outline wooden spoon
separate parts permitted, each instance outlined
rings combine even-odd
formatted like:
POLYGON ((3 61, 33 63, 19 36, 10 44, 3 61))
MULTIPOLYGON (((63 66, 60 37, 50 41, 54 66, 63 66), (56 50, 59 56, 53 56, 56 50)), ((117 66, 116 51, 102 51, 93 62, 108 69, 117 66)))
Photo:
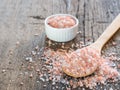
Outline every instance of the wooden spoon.
POLYGON ((97 61, 98 63, 98 59, 102 58, 100 57, 101 55, 101 51, 106 42, 119 30, 120 26, 120 13, 106 29, 100 37, 92 44, 88 46, 81 49, 79 49, 69 54, 66 54, 64 58, 65 61, 62 66, 63 71, 68 75, 74 77, 83 77, 87 76, 91 74, 96 70, 98 66, 97 61))

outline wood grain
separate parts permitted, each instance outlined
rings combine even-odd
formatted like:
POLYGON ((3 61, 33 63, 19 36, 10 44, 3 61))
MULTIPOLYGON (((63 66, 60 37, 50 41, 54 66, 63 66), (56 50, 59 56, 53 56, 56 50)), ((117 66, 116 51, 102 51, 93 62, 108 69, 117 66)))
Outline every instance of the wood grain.
MULTIPOLYGON (((0 0, 0 90, 53 90, 51 83, 41 82, 39 81, 39 77, 34 70, 30 71, 29 72, 26 68, 28 67, 29 63, 25 61, 25 56, 30 56, 32 51, 34 50, 37 45, 41 48, 45 46, 45 42, 44 23, 44 19, 48 16, 52 14, 61 13, 67 13, 71 14, 75 16, 79 19, 79 31, 81 31, 81 33, 77 35, 76 39, 66 44, 66 45, 70 46, 74 41, 74 43, 82 41, 87 45, 88 44, 95 41, 102 33, 105 29, 112 21, 119 12, 120 14, 120 0, 72 0, 69 8, 68 3, 64 0, 0 0), (33 73, 33 79, 29 78, 29 74, 33 73), (48 87, 43 87, 44 84, 48 85, 46 86, 48 87)), ((120 56, 120 29, 118 32, 103 49, 104 53, 106 55, 110 52, 116 52, 118 57, 120 56), (114 40, 117 44, 114 48, 111 44, 114 40)), ((108 90, 112 87, 115 90, 120 90, 120 81, 118 82, 109 84, 106 86, 103 85, 96 87, 96 90, 108 90)), ((36 66, 40 69, 41 69, 41 63, 38 59, 39 55, 38 57, 33 57, 35 61, 35 63, 40 64, 36 66)), ((61 88, 57 90, 62 90, 63 85, 60 84, 59 85, 61 88)), ((77 90, 82 90, 82 88, 78 88, 77 90)), ((120 63, 120 60, 119 62, 116 63, 120 63)))

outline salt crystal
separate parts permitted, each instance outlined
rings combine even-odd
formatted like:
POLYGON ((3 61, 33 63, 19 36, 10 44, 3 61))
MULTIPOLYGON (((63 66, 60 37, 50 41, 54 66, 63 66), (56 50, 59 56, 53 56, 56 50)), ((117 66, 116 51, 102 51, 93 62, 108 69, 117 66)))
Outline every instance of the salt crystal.
POLYGON ((50 39, 48 42, 48 46, 51 46, 52 43, 50 39))
POLYGON ((117 61, 120 61, 120 58, 117 58, 117 61))
POLYGON ((118 67, 119 70, 120 68, 120 64, 119 63, 117 67, 118 67))
POLYGON ((6 72, 5 68, 4 70, 3 68, 2 73, 6 72))
POLYGON ((13 82, 16 80, 11 80, 13 82))
POLYGON ((112 42, 112 45, 115 46, 118 44, 116 42, 112 42))
POLYGON ((36 54, 36 53, 37 52, 33 51, 31 52, 34 57, 36 54))
POLYGON ((81 31, 78 31, 77 34, 81 34, 81 31))
POLYGON ((62 43, 62 45, 65 45, 65 43, 62 43))
POLYGON ((65 87, 62 87, 62 90, 65 90, 65 87))
POLYGON ((61 46, 64 50, 65 46, 64 45, 61 46))
POLYGON ((60 87, 56 86, 56 90, 57 89, 60 87))
POLYGON ((36 69, 36 72, 40 72, 40 69, 36 69))
POLYGON ((18 41, 17 40, 16 45, 19 45, 21 43, 18 41))
POLYGON ((75 44, 74 43, 70 46, 73 48, 74 48, 75 44))
POLYGON ((10 55, 13 55, 13 50, 9 50, 10 55))
POLYGON ((71 90, 71 88, 66 88, 66 90, 71 90))
POLYGON ((105 87, 104 90, 107 90, 105 87))
POLYGON ((28 75, 28 72, 24 72, 25 75, 28 75))
POLYGON ((40 52, 37 52, 37 55, 40 55, 40 52))
POLYGON ((41 77, 40 76, 40 80, 44 82, 45 82, 45 79, 41 77))
POLYGON ((117 65, 114 63, 112 61, 109 65, 113 67, 115 67, 117 65))
POLYGON ((61 83, 65 84, 66 81, 63 79, 62 78, 61 83))
POLYGON ((85 88, 82 88, 82 90, 85 90, 85 88))
POLYGON ((52 80, 52 77, 49 77, 49 80, 52 80))
POLYGON ((46 80, 47 81, 49 81, 48 77, 46 80))
POLYGON ((76 47, 79 47, 79 45, 80 44, 76 43, 76 47))
POLYGON ((21 75, 23 75, 22 71, 20 74, 21 75))
POLYGON ((88 59, 88 62, 91 62, 91 59, 88 59))
POLYGON ((38 36, 40 34, 37 33, 35 34, 34 35, 34 36, 38 36))
POLYGON ((20 82, 21 87, 24 83, 22 82, 20 82))
POLYGON ((29 62, 33 62, 32 58, 29 58, 29 62))
POLYGON ((31 78, 33 78, 33 74, 32 73, 28 76, 31 78))
POLYGON ((49 65, 50 66, 47 65, 46 67, 50 69, 53 67, 49 65))
POLYGON ((41 72, 40 77, 43 77, 43 74, 41 72))
POLYGON ((56 76, 57 81, 60 81, 61 76, 56 76))
POLYGON ((35 50, 39 50, 39 47, 38 44, 35 48, 35 50))
POLYGON ((53 90, 55 90, 55 87, 52 87, 53 90))
POLYGON ((26 57, 26 59, 24 60, 31 62, 32 62, 32 57, 26 57))
POLYGON ((43 85, 43 87, 46 87, 48 85, 43 85))
POLYGON ((55 85, 55 82, 52 82, 52 85, 55 85))
POLYGON ((113 90, 112 86, 109 90, 113 90))
POLYGON ((39 81, 35 81, 38 83, 39 83, 39 81))
POLYGON ((74 90, 77 86, 76 84, 73 84, 73 85, 74 90))

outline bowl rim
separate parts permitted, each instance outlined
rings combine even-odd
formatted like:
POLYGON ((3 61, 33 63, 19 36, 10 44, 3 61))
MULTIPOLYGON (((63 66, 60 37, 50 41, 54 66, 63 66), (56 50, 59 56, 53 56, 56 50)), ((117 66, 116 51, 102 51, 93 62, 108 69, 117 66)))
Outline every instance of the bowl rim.
POLYGON ((49 26, 48 27, 60 30, 67 29, 71 29, 77 26, 78 26, 79 22, 77 18, 74 16, 70 14, 55 14, 48 16, 45 20, 45 25, 49 26), (56 16, 69 16, 73 18, 75 20, 76 24, 70 27, 64 28, 56 28, 49 25, 47 21, 48 21, 49 17, 50 18, 56 16))

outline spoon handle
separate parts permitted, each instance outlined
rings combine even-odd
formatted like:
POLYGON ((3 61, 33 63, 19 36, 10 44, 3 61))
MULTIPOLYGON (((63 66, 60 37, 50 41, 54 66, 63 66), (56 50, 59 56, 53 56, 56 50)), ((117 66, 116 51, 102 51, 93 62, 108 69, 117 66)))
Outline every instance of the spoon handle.
POLYGON ((112 22, 106 29, 103 33, 91 46, 98 50, 99 50, 100 53, 102 49, 105 44, 115 33, 116 32, 119 30, 120 26, 120 13, 112 22))

